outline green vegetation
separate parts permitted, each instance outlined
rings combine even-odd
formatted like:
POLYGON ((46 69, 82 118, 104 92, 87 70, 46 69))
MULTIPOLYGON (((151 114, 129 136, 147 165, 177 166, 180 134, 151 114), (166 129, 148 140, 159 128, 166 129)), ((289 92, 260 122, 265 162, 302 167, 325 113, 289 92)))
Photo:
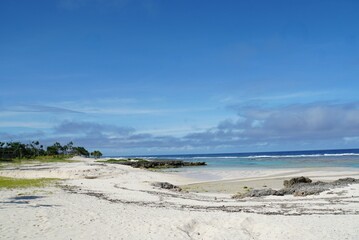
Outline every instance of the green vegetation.
POLYGON ((97 159, 98 157, 99 159, 102 155, 103 154, 99 151, 98 150, 91 152, 91 156, 92 156, 97 159))
MULTIPOLYGON (((44 146, 39 143, 39 141, 32 141, 30 144, 26 144, 19 142, 0 142, 0 162, 20 162, 24 160, 36 160, 42 162, 52 162, 65 161, 69 158, 75 156, 79 156, 90 157, 90 152, 83 147, 79 146, 74 146, 73 142, 70 142, 65 145, 61 145, 61 144, 57 142, 49 146, 45 150, 44 146)), ((93 152, 92 151, 91 155, 96 158, 102 157, 102 153, 97 150, 93 152)))
POLYGON ((0 189, 3 188, 11 189, 16 188, 22 188, 39 187, 43 187, 55 182, 55 181, 59 179, 50 178, 46 178, 28 179, 20 179, 16 178, 2 177, 0 175, 0 189))

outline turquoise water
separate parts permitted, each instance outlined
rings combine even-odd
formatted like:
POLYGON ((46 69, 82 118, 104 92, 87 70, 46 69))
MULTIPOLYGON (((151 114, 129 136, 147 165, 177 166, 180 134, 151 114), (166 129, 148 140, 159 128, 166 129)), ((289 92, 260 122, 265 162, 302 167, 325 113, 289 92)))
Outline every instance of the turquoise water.
POLYGON ((290 168, 322 167, 342 167, 359 168, 359 149, 346 149, 344 150, 327 150, 305 151, 275 152, 247 153, 208 154, 173 155, 159 156, 145 156, 146 158, 153 159, 174 159, 186 161, 205 161, 208 165, 202 168, 209 169, 242 169, 249 168, 253 169, 290 168))
POLYGON ((218 158, 209 157, 186 159, 183 160, 196 161, 204 161, 208 164, 207 167, 210 168, 294 168, 317 167, 346 167, 359 168, 359 156, 341 156, 317 156, 283 157, 261 157, 257 156, 253 157, 235 157, 231 158, 223 157, 216 157, 218 158))
POLYGON ((168 169, 162 170, 168 172, 175 172, 179 175, 203 181, 208 181, 235 178, 249 176, 253 176, 253 174, 260 175, 261 170, 275 170, 283 169, 296 171, 296 169, 311 168, 332 168, 333 171, 340 170, 336 168, 350 168, 355 171, 359 169, 359 149, 346 149, 344 150, 329 150, 307 151, 275 152, 245 153, 206 154, 173 155, 135 156, 142 158, 161 160, 176 160, 206 162, 207 166, 177 168, 175 169, 168 169))

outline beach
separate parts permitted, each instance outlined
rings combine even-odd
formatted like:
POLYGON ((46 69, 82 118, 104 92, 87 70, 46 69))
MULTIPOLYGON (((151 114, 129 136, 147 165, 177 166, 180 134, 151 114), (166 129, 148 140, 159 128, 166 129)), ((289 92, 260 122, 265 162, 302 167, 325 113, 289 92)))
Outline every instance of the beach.
POLYGON ((314 180, 328 181, 344 177, 358 178, 359 173, 353 168, 336 168, 277 169, 252 171, 248 170, 218 173, 222 179, 213 181, 203 181, 173 172, 160 172, 133 168, 129 166, 99 162, 92 159, 76 157, 72 162, 28 164, 4 166, 0 171, 0 176, 19 178, 59 178, 58 182, 45 187, 20 189, 1 189, 0 204, 0 239, 7 239, 359 239, 359 183, 325 191, 319 194, 302 197, 295 197, 291 195, 254 198, 232 199, 233 194, 245 187, 250 188, 265 187, 280 188, 283 181, 292 177, 307 176, 314 180), (153 182, 167 182, 182 187, 183 191, 173 191, 152 186, 153 182))
POLYGON ((266 0, 244 1, 72 0, 35 1, 23 0, 0 0, 0 234, 0 240, 119 240, 359 240, 359 0, 337 1, 270 1, 266 0))

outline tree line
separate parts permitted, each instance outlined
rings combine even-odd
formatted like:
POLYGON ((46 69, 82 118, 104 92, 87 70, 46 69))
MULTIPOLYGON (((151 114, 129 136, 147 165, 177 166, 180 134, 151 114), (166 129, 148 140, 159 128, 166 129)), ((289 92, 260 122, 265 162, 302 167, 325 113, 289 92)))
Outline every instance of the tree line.
POLYGON ((0 142, 0 159, 5 160, 9 160, 17 158, 22 159, 32 159, 41 156, 64 156, 68 157, 75 156, 81 156, 88 157, 92 156, 98 158, 102 156, 101 152, 97 150, 90 153, 88 150, 83 147, 79 146, 74 146, 73 142, 70 142, 65 145, 61 145, 60 143, 56 142, 52 145, 45 147, 38 141, 33 141, 27 144, 19 142, 0 142))

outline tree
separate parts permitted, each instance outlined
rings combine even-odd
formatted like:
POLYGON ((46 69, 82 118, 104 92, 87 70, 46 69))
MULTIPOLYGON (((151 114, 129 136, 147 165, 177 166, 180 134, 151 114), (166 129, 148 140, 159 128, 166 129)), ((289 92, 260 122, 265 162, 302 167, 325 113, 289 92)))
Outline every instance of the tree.
POLYGON ((90 155, 90 153, 83 147, 73 147, 73 151, 75 155, 79 155, 87 157, 91 156, 90 155))
POLYGON ((98 158, 99 158, 103 155, 100 151, 96 150, 92 152, 91 151, 91 156, 92 156, 97 159, 98 158))
MULTIPOLYGON (((55 142, 53 145, 47 146, 46 151, 43 145, 41 145, 39 141, 32 141, 27 144, 24 144, 20 142, 4 142, 0 141, 0 160, 11 160, 16 158, 23 159, 31 159, 35 158, 39 156, 58 156, 60 155, 64 157, 69 157, 74 155, 78 155, 88 157, 90 156, 90 153, 83 147, 75 147, 72 141, 63 146, 59 142, 55 142)), ((98 158, 102 156, 102 152, 98 151, 91 152, 91 156, 98 158)))
POLYGON ((73 143, 71 140, 69 143, 64 146, 65 155, 66 154, 71 154, 73 150, 73 143))
POLYGON ((27 155, 26 154, 27 150, 25 144, 23 144, 20 142, 11 142, 6 145, 8 145, 8 149, 13 158, 22 158, 27 155))
POLYGON ((63 152, 63 148, 60 143, 57 142, 52 145, 53 146, 48 146, 47 149, 47 154, 50 155, 58 155, 63 152))
POLYGON ((29 148, 29 157, 35 157, 40 155, 39 141, 32 141, 30 145, 29 143, 27 147, 29 148))

